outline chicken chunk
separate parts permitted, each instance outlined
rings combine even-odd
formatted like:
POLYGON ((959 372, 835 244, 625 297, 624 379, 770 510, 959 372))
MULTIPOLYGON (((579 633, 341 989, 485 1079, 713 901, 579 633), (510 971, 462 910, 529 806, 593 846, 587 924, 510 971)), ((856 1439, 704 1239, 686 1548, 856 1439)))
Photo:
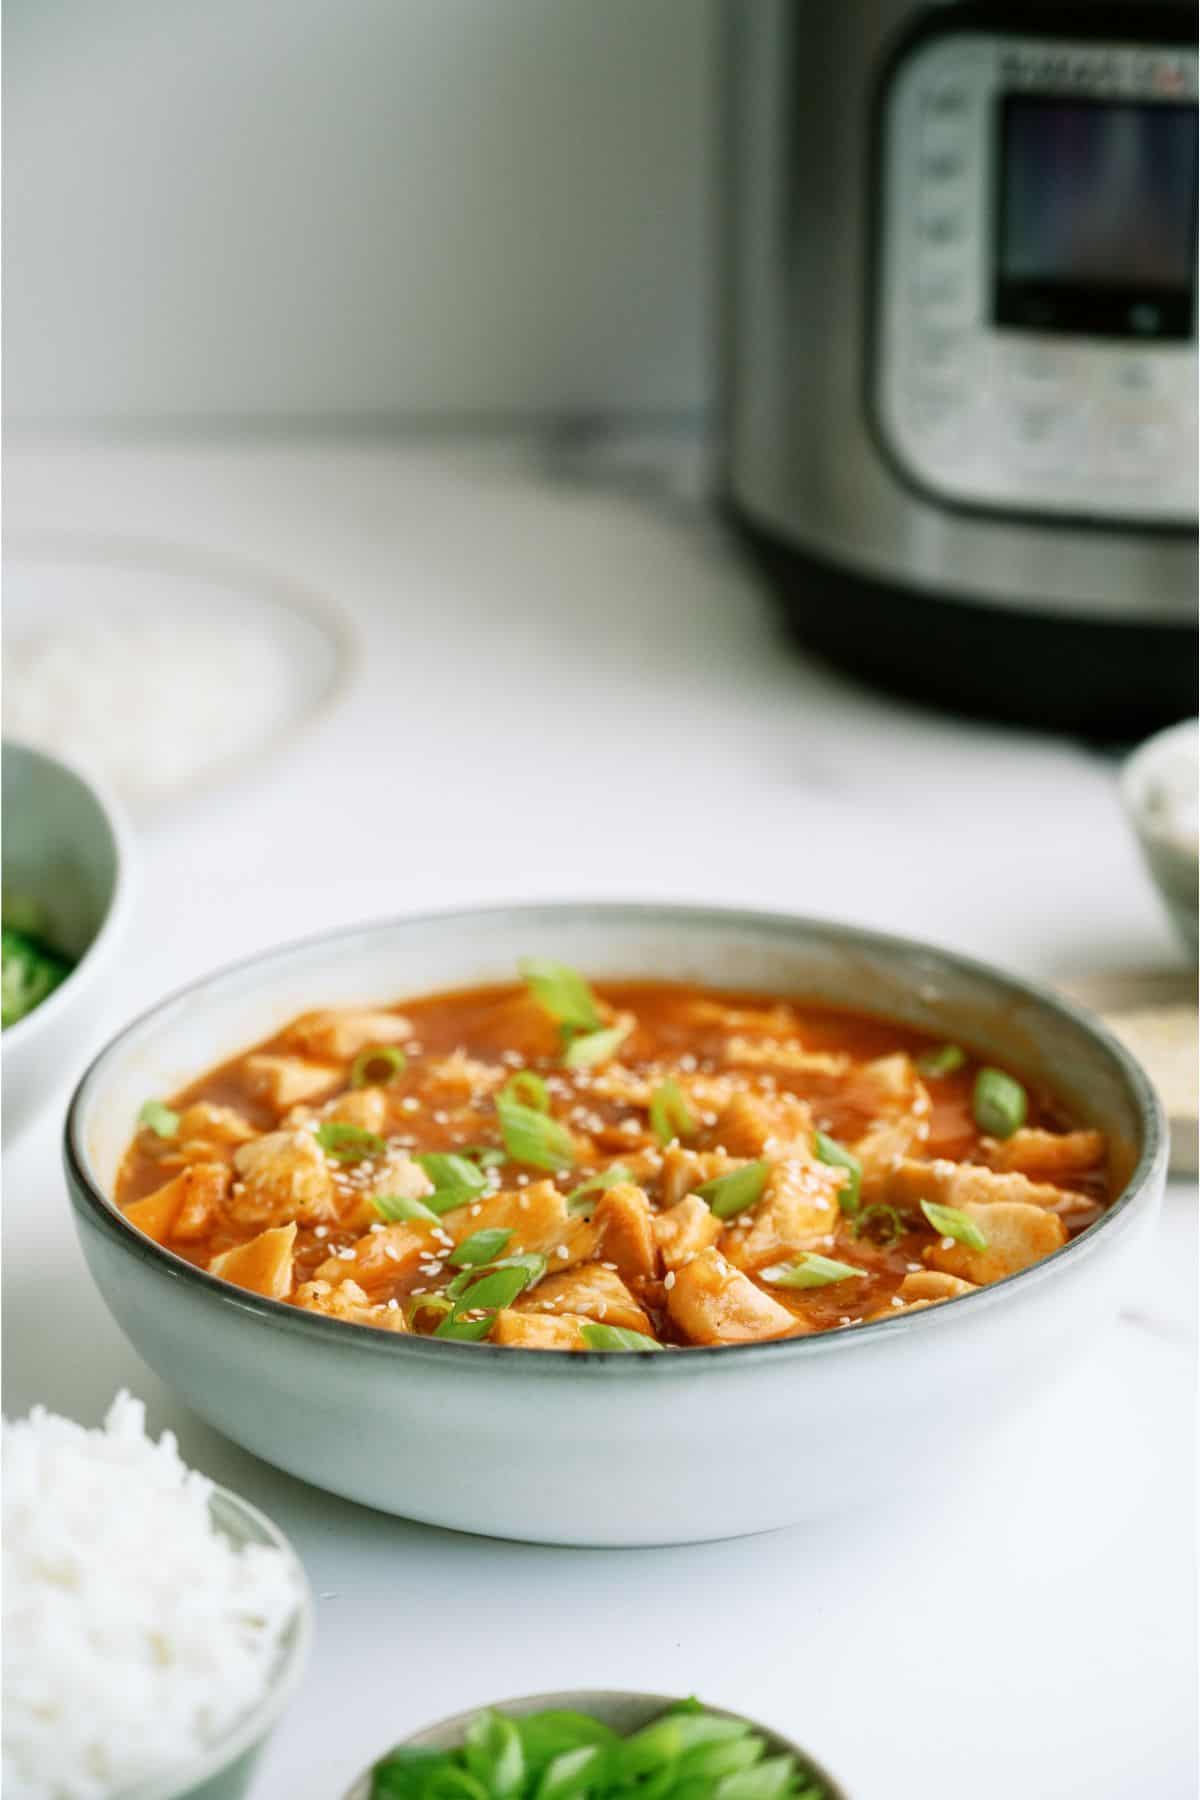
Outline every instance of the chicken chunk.
POLYGON ((297 1229, 295 1222, 263 1231, 248 1242, 215 1257, 208 1263, 209 1272, 231 1283, 276 1300, 286 1299, 292 1287, 294 1245, 297 1229))
POLYGON ((688 1194, 672 1207, 656 1216, 653 1222, 656 1239, 663 1262, 668 1271, 677 1271, 719 1239, 724 1226, 704 1200, 695 1194, 688 1194))
POLYGON ((928 1266, 980 1286, 995 1281, 1032 1265, 1061 1247, 1067 1240, 1067 1231, 1060 1218, 1039 1206, 1019 1202, 999 1201, 988 1204, 966 1203, 961 1209, 978 1227, 986 1240, 986 1247, 980 1251, 952 1240, 942 1239, 923 1253, 928 1266))
POLYGON ((653 1336, 650 1320, 617 1273, 598 1264, 589 1264, 584 1267, 546 1276, 517 1303, 516 1310, 523 1313, 563 1313, 579 1315, 617 1327, 631 1329, 653 1336))
POLYGON ((1046 1184, 1037 1184, 1017 1172, 1000 1173, 978 1164, 959 1164, 942 1158, 926 1162, 902 1157, 888 1172, 884 1185, 884 1198, 893 1205, 916 1207, 923 1200, 962 1208, 972 1204, 986 1205, 1007 1202, 1036 1206, 1060 1216, 1075 1219, 1096 1210, 1096 1203, 1083 1195, 1046 1184))
MULTIPOLYGON (((353 1089, 339 1094, 316 1109, 315 1116, 340 1123, 348 1124, 377 1135, 383 1134, 387 1126, 389 1113, 387 1096, 380 1086, 366 1086, 360 1089, 353 1089)), ((288 1116, 288 1123, 301 1123, 315 1115, 312 1108, 296 1108, 288 1116)))
POLYGON ((939 1304, 964 1294, 976 1291, 975 1284, 950 1274, 934 1270, 907 1273, 889 1304, 868 1315, 868 1320, 872 1321, 939 1304))
POLYGON ((124 1216, 146 1235, 163 1244, 176 1237, 195 1238, 207 1234, 230 1188, 230 1170, 225 1163, 193 1163, 151 1194, 124 1207, 124 1216))
POLYGON ((1070 1182, 1102 1169, 1106 1161, 1107 1141, 1104 1133, 1094 1130, 1082 1130, 1060 1133, 1023 1127, 1004 1140, 985 1138, 981 1146, 982 1159, 995 1171, 1019 1173, 1034 1181, 1070 1182))
POLYGON ((849 1175, 839 1166, 820 1162, 805 1150, 773 1161, 762 1196, 754 1208, 736 1218, 723 1234, 722 1250, 737 1267, 752 1269, 830 1242, 840 1218, 838 1194, 849 1175))
POLYGON ((330 1168, 312 1132, 299 1129, 271 1132, 239 1148, 233 1157, 238 1178, 228 1207, 232 1217, 243 1222, 296 1219, 306 1222, 325 1222, 337 1217, 336 1194, 330 1168))
POLYGON ((335 1253, 320 1263, 314 1271, 315 1278, 336 1285, 350 1280, 368 1291, 413 1278, 422 1266, 440 1275, 447 1248, 434 1234, 434 1227, 419 1221, 386 1224, 366 1232, 351 1246, 352 1256, 335 1253))
POLYGON ((243 1068, 248 1087, 255 1097, 265 1101, 281 1113, 328 1091, 342 1080, 342 1071, 336 1067, 320 1063, 306 1061, 298 1057, 256 1053, 245 1058, 243 1068))
POLYGON ((563 1193, 550 1181, 540 1181, 523 1190, 501 1191, 444 1213, 441 1223, 457 1244, 479 1230, 496 1228, 509 1229, 514 1233, 506 1248, 506 1254, 531 1251, 552 1257, 556 1269, 566 1268, 592 1254, 598 1235, 594 1222, 569 1214, 563 1193))
POLYGON ((459 1049, 447 1057, 430 1061, 424 1068, 424 1088, 430 1105, 442 1107, 478 1104, 507 1080, 512 1071, 499 1064, 486 1063, 459 1049))
POLYGON ((495 1344, 526 1349, 582 1351, 588 1348, 581 1329, 590 1321, 574 1315, 564 1314, 556 1315, 521 1312, 510 1309, 502 1309, 496 1313, 490 1337, 495 1344))
POLYGON ((733 1035, 725 1043, 724 1056, 728 1062, 741 1066, 759 1067, 794 1074, 806 1074, 837 1077, 843 1075, 850 1065, 851 1058, 844 1052, 807 1051, 798 1040, 773 1037, 752 1037, 733 1035))
POLYGON ((712 1143, 735 1158, 756 1159, 773 1151, 780 1152, 796 1144, 809 1144, 812 1126, 810 1107, 805 1101, 789 1093, 758 1095, 740 1091, 723 1108, 708 1135, 712 1143))
POLYGON ((728 1262, 716 1248, 709 1248, 679 1270, 667 1295, 667 1312, 682 1335, 693 1343, 705 1345, 745 1342, 774 1338, 799 1329, 797 1318, 728 1262))
POLYGON ((234 1108, 202 1101, 190 1105, 181 1113, 175 1139, 183 1155, 190 1161, 229 1158, 234 1148, 253 1139, 256 1134, 253 1126, 234 1108))
POLYGON ((315 1279, 300 1286, 294 1298, 297 1305, 345 1321, 402 1333, 408 1330, 402 1309, 393 1300, 386 1303, 372 1302, 366 1292, 351 1279, 338 1284, 315 1279))
POLYGON ((628 1279, 646 1279, 654 1277, 657 1267, 657 1247, 652 1216, 647 1198, 642 1189, 631 1184, 620 1184, 604 1192, 594 1208, 592 1222, 599 1236, 597 1255, 600 1260, 614 1262, 621 1275, 628 1279))
POLYGON ((699 1187, 730 1172, 736 1165, 733 1158, 723 1151, 698 1151, 671 1144, 662 1154, 661 1189, 661 1204, 668 1208, 699 1187))
POLYGON ((412 1023, 400 1014, 372 1009, 323 1009, 306 1014, 296 1021, 288 1033, 287 1042, 305 1056, 339 1062, 349 1061, 371 1046, 397 1044, 412 1037, 412 1023))

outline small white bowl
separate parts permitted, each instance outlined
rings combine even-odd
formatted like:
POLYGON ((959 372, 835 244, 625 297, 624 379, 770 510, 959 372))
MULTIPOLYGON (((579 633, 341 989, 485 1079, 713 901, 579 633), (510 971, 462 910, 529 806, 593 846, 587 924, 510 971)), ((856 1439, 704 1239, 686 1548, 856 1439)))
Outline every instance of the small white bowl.
POLYGON ((3 1031, 0 1046, 3 1068, 3 1130, 6 1141, 24 1126, 47 1096, 78 1068, 79 1055, 101 1007, 128 910, 131 856, 129 836, 119 805, 88 776, 46 753, 6 739, 2 745, 3 885, 5 897, 31 898, 43 912, 55 944, 78 961, 71 973, 38 1007, 3 1031))
MULTIPOLYGON (((622 1735, 629 1735, 654 1721, 679 1702, 681 1697, 612 1690, 580 1690, 535 1695, 492 1702, 495 1709, 519 1718, 538 1711, 564 1709, 588 1714, 622 1735)), ((796 1758, 803 1773, 823 1784, 826 1800, 849 1800, 843 1788, 799 1745, 765 1725, 742 1714, 706 1705, 706 1709, 719 1717, 734 1719, 752 1726, 766 1740, 770 1756, 789 1754, 796 1758)), ((406 1746, 444 1750, 462 1745, 467 1727, 482 1708, 475 1707, 442 1720, 398 1741, 406 1746)), ((370 1800, 372 1765, 355 1783, 344 1800, 370 1800)))
POLYGON ((1161 1110, 1140 1067, 1099 1025, 1066 1003, 968 959, 887 935, 791 916, 666 905, 579 904, 483 909, 381 922, 273 951, 197 983, 129 1025, 96 1060, 78 1088, 66 1122, 66 1173, 84 1253, 105 1301, 146 1362, 204 1418, 264 1459, 334 1492, 416 1520, 488 1535, 575 1545, 649 1545, 735 1536, 890 1498, 917 1480, 951 1482, 957 1460, 1088 1350, 1127 1292, 1130 1254, 1154 1218, 1167 1167, 1161 1110), (139 1107, 269 1036, 306 1008, 369 1002, 511 978, 519 956, 557 955, 599 979, 643 976, 781 993, 875 1012, 971 1045, 1072 1099, 1084 1121, 1108 1131, 1123 1193, 1092 1227, 1043 1262, 961 1299, 842 1332, 664 1354, 537 1351, 445 1341, 348 1324, 232 1287, 142 1235, 110 1200, 139 1107))
POLYGON ((237 1548, 247 1544, 260 1544, 282 1551, 294 1567, 300 1599, 293 1619, 286 1633, 271 1681, 263 1698, 218 1742, 186 1763, 121 1792, 115 1800, 239 1800, 248 1790, 260 1753, 295 1693, 307 1661, 313 1633, 311 1589, 301 1563, 289 1541, 269 1518, 233 1492, 217 1487, 211 1496, 210 1509, 214 1525, 237 1548))
POLYGON ((1147 866, 1160 891, 1175 926, 1194 960, 1200 957, 1200 843, 1194 818, 1189 829, 1180 829, 1163 800, 1181 780, 1185 794, 1189 784, 1195 787, 1200 746, 1200 720, 1188 720, 1152 736, 1125 762, 1121 779, 1122 798, 1134 828, 1147 866))

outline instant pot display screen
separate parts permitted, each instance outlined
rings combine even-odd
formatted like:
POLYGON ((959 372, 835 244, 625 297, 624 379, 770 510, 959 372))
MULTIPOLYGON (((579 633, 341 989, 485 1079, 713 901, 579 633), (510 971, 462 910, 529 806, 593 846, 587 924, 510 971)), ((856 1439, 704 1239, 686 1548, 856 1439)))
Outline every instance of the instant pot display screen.
POLYGON ((1023 96, 1006 96, 1001 107, 999 221, 995 309, 996 323, 1030 329, 1163 339, 1186 339, 1192 335, 1197 173, 1197 112, 1194 104, 1087 101, 1023 96))

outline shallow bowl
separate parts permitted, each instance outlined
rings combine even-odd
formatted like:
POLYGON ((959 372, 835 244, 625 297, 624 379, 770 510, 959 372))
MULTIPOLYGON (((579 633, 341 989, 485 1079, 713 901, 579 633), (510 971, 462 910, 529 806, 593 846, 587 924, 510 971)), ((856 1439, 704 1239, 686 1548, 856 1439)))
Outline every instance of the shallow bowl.
MULTIPOLYGON (((541 1710, 564 1709, 586 1713, 624 1736, 641 1729, 678 1703, 681 1697, 608 1690, 583 1690, 526 1696, 491 1703, 498 1710, 518 1718, 541 1710)), ((749 1724, 766 1739, 770 1755, 791 1754, 805 1773, 823 1784, 828 1800, 848 1800, 844 1790, 800 1745, 757 1721, 719 1707, 708 1707, 714 1714, 749 1724)), ((435 1749, 452 1749, 462 1744, 467 1727, 481 1708, 476 1707, 442 1720, 400 1740, 406 1746, 435 1749)), ((354 1785, 344 1800, 370 1800, 370 1769, 354 1785)))
POLYGON ((85 1256, 111 1311, 147 1362, 198 1412, 240 1444, 294 1474, 347 1497, 428 1523, 504 1537, 582 1546, 677 1543, 750 1533, 892 1495, 918 1480, 948 1479, 955 1460, 1081 1357, 1119 1303, 1131 1254, 1160 1201, 1167 1158, 1158 1101, 1136 1062, 1085 1013, 983 965, 911 941, 799 917, 664 905, 561 904, 475 910, 375 923, 274 951, 200 981, 132 1023, 105 1048, 79 1085, 66 1122, 66 1171, 85 1256), (418 993, 509 978, 520 956, 559 956, 597 978, 658 977, 764 991, 866 1010, 960 1041, 1053 1088, 1110 1135, 1122 1193, 1081 1237, 1032 1268, 959 1300, 839 1333, 676 1353, 536 1352, 399 1335, 347 1324, 232 1288, 160 1247, 124 1219, 109 1198, 139 1108, 148 1095, 165 1095, 313 1007, 399 1000, 418 993))
POLYGON ((1190 719, 1156 734, 1139 747, 1126 761, 1121 776, 1122 797, 1148 869, 1155 882, 1174 925, 1194 961, 1200 959, 1200 847, 1193 822, 1190 831, 1177 831, 1159 798, 1189 769, 1194 780, 1200 744, 1200 721, 1190 719))
POLYGON ((70 975, 40 1005, 4 1031, 0 1044, 3 1066, 3 1128, 6 1141, 20 1130, 55 1089, 81 1066, 81 1054, 104 1001, 128 907, 131 849, 120 806, 94 780, 49 754, 7 739, 2 747, 3 885, 5 900, 32 900, 45 919, 47 932, 59 949, 78 960, 70 975))

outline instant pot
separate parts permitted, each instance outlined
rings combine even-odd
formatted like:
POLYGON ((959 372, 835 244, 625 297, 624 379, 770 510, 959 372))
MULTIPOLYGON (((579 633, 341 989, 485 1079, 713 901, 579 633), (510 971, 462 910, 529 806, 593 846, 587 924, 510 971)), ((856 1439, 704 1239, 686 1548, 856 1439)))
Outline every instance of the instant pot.
POLYGON ((725 512, 758 558, 806 642, 868 675, 958 709, 1110 736, 1130 735, 1196 710, 1197 353, 1196 349, 1197 17, 1194 5, 905 5, 899 0, 734 0, 730 13, 724 358, 725 512))

